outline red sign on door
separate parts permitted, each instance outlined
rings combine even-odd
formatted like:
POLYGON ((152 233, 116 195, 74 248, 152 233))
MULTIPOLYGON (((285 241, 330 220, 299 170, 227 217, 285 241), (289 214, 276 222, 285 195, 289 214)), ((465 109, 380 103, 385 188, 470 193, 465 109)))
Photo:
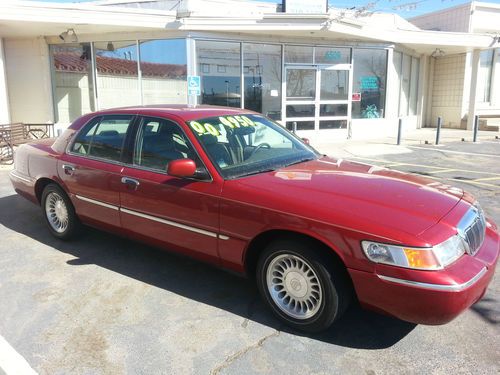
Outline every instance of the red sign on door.
POLYGON ((359 93, 353 93, 352 96, 352 100, 353 102, 357 102, 361 101, 361 93, 357 92, 359 93))

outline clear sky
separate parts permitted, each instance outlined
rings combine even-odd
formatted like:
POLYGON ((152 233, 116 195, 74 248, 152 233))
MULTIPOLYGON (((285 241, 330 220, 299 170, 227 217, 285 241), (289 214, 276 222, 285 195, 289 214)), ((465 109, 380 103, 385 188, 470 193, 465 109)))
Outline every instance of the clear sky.
MULTIPOLYGON (((405 18, 409 18, 421 14, 466 3, 469 1, 457 0, 375 0, 354 0, 350 1, 342 0, 330 0, 329 5, 333 7, 345 8, 360 7, 369 4, 374 4, 373 10, 398 14, 405 18)), ((84 2, 90 0, 38 0, 36 1, 55 2, 65 3, 78 2, 84 2)), ((282 0, 260 0, 262 1, 280 3, 282 0)), ((485 0, 488 2, 500 4, 500 0, 485 0)))

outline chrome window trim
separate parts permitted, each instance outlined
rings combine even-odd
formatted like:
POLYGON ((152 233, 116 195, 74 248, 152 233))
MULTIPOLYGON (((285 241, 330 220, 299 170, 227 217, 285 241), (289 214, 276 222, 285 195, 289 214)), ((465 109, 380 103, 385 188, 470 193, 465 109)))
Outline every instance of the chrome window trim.
MULTIPOLYGON (((65 154, 76 156, 92 160, 100 161, 109 163, 117 165, 125 165, 121 161, 117 161, 85 154, 76 153, 71 151, 72 147, 79 135, 87 125, 96 119, 100 117, 102 118, 115 116, 130 116, 132 117, 131 121, 128 126, 129 127, 133 125, 138 115, 135 113, 129 114, 108 113, 104 114, 100 114, 95 116, 90 119, 83 125, 72 135, 67 145, 65 150, 65 154)), ((98 121, 100 125, 102 119, 98 121)), ((122 145, 122 152, 123 150, 123 143, 122 145)), ((129 131, 128 127, 127 132, 129 131)))
POLYGON ((75 197, 80 200, 84 201, 104 207, 115 210, 119 211, 119 207, 117 206, 106 203, 96 200, 82 196, 75 194, 75 197))
POLYGON ((391 277, 377 274, 378 278, 382 280, 398 284, 415 287, 419 288, 428 289, 439 291, 458 292, 466 289, 476 283, 487 271, 487 267, 483 267, 478 274, 477 274, 467 282, 460 284, 451 285, 427 283, 419 282, 415 281, 396 278, 391 277))
MULTIPOLYGON (((131 164, 93 156, 89 155, 72 152, 71 149, 79 134, 87 124, 99 117, 108 116, 106 115, 100 115, 93 117, 89 120, 79 129, 72 136, 66 147, 65 154, 73 156, 82 157, 80 158, 91 160, 108 163, 116 165, 154 173, 157 173, 172 177, 176 177, 170 175, 165 171, 160 170, 137 165, 131 163, 131 164)), ((199 182, 212 183, 214 180, 212 175, 191 141, 191 144, 196 154, 205 168, 210 178, 206 180, 195 178, 183 178, 186 179, 199 182)), ((175 121, 170 119, 154 116, 149 116, 133 114, 132 116, 137 118, 142 117, 156 118, 162 120, 166 120, 174 122, 180 129, 189 141, 190 141, 181 125, 175 121)), ((135 138, 134 144, 135 146, 136 139, 135 138)))

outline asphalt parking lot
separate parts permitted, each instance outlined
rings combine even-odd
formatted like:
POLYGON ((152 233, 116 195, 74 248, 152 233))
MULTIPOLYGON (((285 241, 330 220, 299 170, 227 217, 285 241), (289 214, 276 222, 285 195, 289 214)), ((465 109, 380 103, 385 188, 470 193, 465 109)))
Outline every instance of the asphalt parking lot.
MULTIPOLYGON (((424 326, 411 324, 352 307, 332 329, 322 335, 310 336, 292 331, 280 325, 263 305, 252 283, 208 266, 90 228, 78 242, 62 242, 51 237, 45 226, 40 209, 15 194, 8 181, 8 170, 0 168, 0 335, 39 374, 281 374, 290 373, 313 374, 473 374, 499 374, 500 367, 500 278, 497 274, 484 298, 454 321, 444 326, 424 326)), ((453 143, 442 146, 407 146, 403 153, 393 152, 384 153, 381 146, 373 154, 349 152, 349 157, 355 160, 421 174, 465 188, 478 197, 486 213, 500 224, 500 142, 492 140, 475 144, 453 143)))

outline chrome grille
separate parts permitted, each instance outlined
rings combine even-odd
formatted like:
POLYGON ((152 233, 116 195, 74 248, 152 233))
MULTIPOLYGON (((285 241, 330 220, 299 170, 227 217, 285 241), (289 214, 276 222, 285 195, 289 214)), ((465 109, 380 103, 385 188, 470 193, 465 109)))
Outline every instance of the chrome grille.
POLYGON ((479 250, 485 238, 486 222, 483 211, 478 205, 474 205, 466 213, 457 226, 458 232, 465 242, 467 253, 473 256, 479 250))

